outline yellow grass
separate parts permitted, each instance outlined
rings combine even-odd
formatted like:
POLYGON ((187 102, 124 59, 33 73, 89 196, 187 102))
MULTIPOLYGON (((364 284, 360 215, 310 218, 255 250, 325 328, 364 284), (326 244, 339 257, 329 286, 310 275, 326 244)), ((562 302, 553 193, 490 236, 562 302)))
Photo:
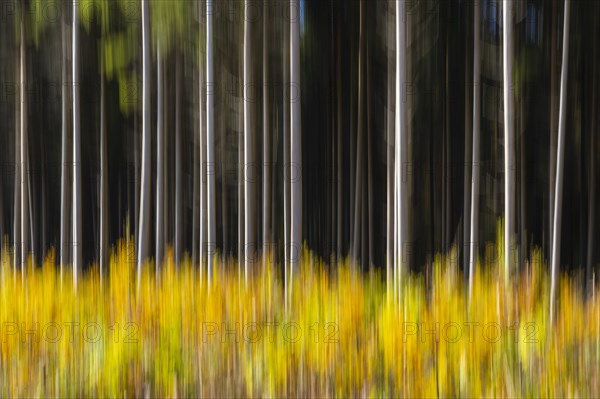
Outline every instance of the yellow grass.
POLYGON ((13 269, 9 255, 3 251, 0 289, 1 350, 0 355, 0 397, 238 397, 242 396, 265 397, 299 396, 326 397, 458 397, 538 397, 593 396, 599 393, 600 298, 584 301, 579 287, 568 277, 561 278, 555 326, 547 325, 549 278, 538 252, 509 283, 503 282, 502 257, 477 265, 471 304, 453 253, 436 259, 426 275, 409 275, 403 281, 402 297, 398 302, 386 293, 385 275, 357 272, 347 262, 330 272, 306 250, 293 281, 292 297, 286 302, 281 276, 276 266, 258 264, 246 287, 237 266, 217 259, 214 278, 209 287, 199 268, 185 261, 178 270, 170 259, 157 276, 151 263, 146 266, 138 289, 134 264, 129 257, 132 241, 122 241, 111 257, 110 269, 101 282, 95 268, 83 275, 75 292, 68 269, 61 276, 50 255, 42 267, 29 266, 23 275, 13 269))

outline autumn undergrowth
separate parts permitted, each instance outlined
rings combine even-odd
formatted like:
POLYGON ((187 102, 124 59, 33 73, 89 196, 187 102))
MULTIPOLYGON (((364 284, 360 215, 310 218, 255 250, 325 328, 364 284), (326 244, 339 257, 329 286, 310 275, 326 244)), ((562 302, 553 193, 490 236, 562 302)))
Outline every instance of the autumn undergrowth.
MULTIPOLYGON (((600 297, 585 300, 577 282, 565 275, 560 280, 554 325, 548 325, 549 276, 540 252, 535 250, 527 263, 506 282, 503 276, 503 257, 487 256, 476 264, 471 301, 454 252, 437 257, 426 273, 404 275, 399 298, 386 288, 385 277, 379 271, 359 272, 346 259, 336 268, 328 268, 306 249, 286 291, 278 264, 258 262, 247 282, 235 261, 216 259, 210 285, 203 270, 186 259, 177 268, 169 251, 158 273, 152 262, 145 265, 138 285, 135 265, 129 258, 134 241, 121 239, 111 256, 109 269, 101 279, 96 266, 83 275, 75 288, 67 267, 61 273, 50 255, 40 267, 29 263, 23 273, 14 269, 8 251, 3 251, 0 281, 0 320, 2 324, 0 354, 0 396, 5 397, 342 397, 484 397, 589 397, 600 392, 600 297)), ((502 254, 502 242, 495 245, 502 254)))

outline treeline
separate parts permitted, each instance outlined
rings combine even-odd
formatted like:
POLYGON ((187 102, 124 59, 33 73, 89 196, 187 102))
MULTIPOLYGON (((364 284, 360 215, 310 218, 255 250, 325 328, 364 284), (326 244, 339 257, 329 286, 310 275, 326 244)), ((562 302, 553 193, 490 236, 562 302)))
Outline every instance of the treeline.
POLYGON ((110 247, 124 234, 137 237, 136 262, 164 257, 167 245, 172 245, 177 263, 186 254, 209 270, 215 253, 244 260, 245 273, 251 273, 261 254, 270 253, 289 273, 303 241, 331 264, 348 255, 364 268, 385 266, 390 286, 409 268, 417 270, 432 262, 433 256, 456 245, 467 279, 486 242, 495 241, 497 221, 503 217, 507 274, 524 264, 532 247, 541 246, 557 274, 559 262, 569 268, 582 268, 589 283, 595 271, 598 126, 597 106, 600 5, 594 1, 374 1, 112 0, 58 1, 12 0, 3 3, 0 38, 2 93, 2 165, 0 234, 7 239, 17 270, 31 254, 39 262, 50 247, 57 248, 57 264, 72 264, 77 274, 93 261, 105 268, 110 247))

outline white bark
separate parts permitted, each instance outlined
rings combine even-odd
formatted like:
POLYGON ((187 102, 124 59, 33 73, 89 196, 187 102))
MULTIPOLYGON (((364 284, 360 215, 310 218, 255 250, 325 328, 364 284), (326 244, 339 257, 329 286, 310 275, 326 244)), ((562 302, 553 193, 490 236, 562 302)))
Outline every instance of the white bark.
POLYGON ((73 259, 73 282, 75 287, 77 287, 78 275, 82 269, 82 234, 81 201, 81 163, 80 140, 79 97, 78 46, 78 2, 73 2, 73 19, 72 42, 72 68, 73 90, 72 96, 73 106, 73 251, 72 255, 73 259))
POLYGON ((291 219, 290 232, 291 250, 290 259, 291 263, 290 276, 290 288, 292 285, 293 271, 300 263, 300 259, 302 247, 302 170, 301 125, 301 113, 300 50, 300 5, 298 0, 290 0, 290 81, 295 90, 290 95, 291 138, 290 147, 290 161, 293 168, 291 179, 291 219))
POLYGON ((402 82, 406 82, 406 19, 408 15, 405 8, 406 4, 404 0, 400 0, 397 4, 396 15, 396 80, 395 85, 396 89, 395 142, 395 227, 395 254, 394 258, 395 268, 395 285, 398 300, 401 300, 402 275, 406 267, 408 239, 407 232, 406 198, 407 192, 407 180, 403 173, 403 166, 407 161, 407 153, 406 149, 407 141, 406 105, 402 90, 402 82))
POLYGON ((358 63, 358 118, 357 135, 355 173, 356 181, 354 197, 355 196, 354 207, 354 225, 353 234, 352 255, 353 261, 359 264, 360 262, 359 258, 361 241, 360 240, 363 230, 367 227, 361 225, 362 219, 361 215, 363 195, 362 181, 364 164, 363 158, 364 156, 363 142, 364 132, 364 108, 365 86, 364 82, 365 70, 365 53, 366 42, 365 17, 364 0, 360 0, 359 22, 359 40, 358 63))
POLYGON ((213 60, 213 4, 212 0, 207 0, 206 6, 207 8, 206 22, 207 58, 206 85, 207 91, 206 117, 207 121, 206 149, 207 199, 207 211, 208 215, 207 232, 207 248, 208 278, 210 283, 212 274, 214 253, 216 244, 215 239, 215 192, 214 159, 214 101, 213 60))
MULTIPOLYGON (((199 189, 200 203, 199 208, 199 245, 198 254, 200 273, 201 277, 203 272, 204 252, 205 224, 204 220, 205 216, 205 176, 204 172, 205 168, 204 164, 205 154, 204 115, 206 111, 204 108, 204 94, 205 90, 204 83, 204 60, 202 56, 202 51, 199 51, 199 133, 199 144, 200 148, 199 155, 200 182, 199 189)), ((203 25, 202 19, 206 10, 202 10, 203 1, 199 0, 199 9, 200 31, 202 33, 203 25)))
POLYGON ((473 122, 472 126, 473 136, 472 159, 471 210, 470 240, 469 245, 470 249, 469 254, 469 298, 471 298, 475 263, 477 254, 479 197, 479 181, 480 171, 479 167, 480 147, 480 69, 481 62, 480 59, 480 4, 477 0, 474 4, 474 30, 473 87, 473 122))
POLYGON ((21 272, 23 278, 27 261, 29 248, 29 199, 28 186, 29 176, 28 150, 27 113, 26 78, 25 36, 23 16, 21 18, 20 58, 20 97, 21 101, 20 108, 20 159, 21 163, 20 168, 20 176, 21 224, 20 228, 21 232, 21 272))
MULTIPOLYGON (((290 190, 291 186, 290 181, 290 106, 289 99, 291 94, 289 77, 290 71, 290 59, 289 55, 290 49, 290 30, 286 18, 283 18, 283 74, 283 126, 282 130, 283 140, 283 191, 284 205, 283 209, 284 213, 284 285, 286 292, 286 301, 288 297, 290 258, 290 222, 291 218, 290 211, 290 190)), ((285 0, 284 7, 289 7, 289 0, 285 0)))
POLYGON ((62 138, 61 151, 61 199, 60 222, 60 240, 59 257, 61 281, 62 281, 63 268, 68 260, 67 256, 65 252, 67 248, 67 234, 68 236, 67 215, 68 188, 67 186, 68 182, 67 178, 69 157, 67 143, 67 126, 68 122, 67 103, 68 90, 67 85, 67 70, 66 29, 66 22, 64 19, 62 25, 62 66, 61 105, 62 119, 61 134, 62 138))
POLYGON ((181 127, 181 91, 180 62, 178 54, 176 59, 175 86, 175 239, 174 252, 175 264, 179 265, 183 247, 182 243, 183 237, 182 188, 182 172, 181 127))
POLYGON ((511 252, 514 226, 514 199, 515 169, 514 156, 513 95, 513 56, 512 39, 513 19, 512 14, 513 0, 504 0, 503 15, 503 61, 504 83, 504 154, 505 176, 505 213, 504 256, 505 281, 508 281, 512 258, 511 252))
POLYGON ((570 0, 565 0, 564 7, 563 43, 562 66, 560 88, 559 117, 558 146, 557 151, 556 176, 555 194, 553 225, 551 268, 550 314, 550 324, 552 324, 553 318, 554 302, 558 273, 560 257, 561 224, 562 210, 562 199, 564 167, 564 154, 566 122, 566 105, 569 49, 569 28, 570 0))
MULTIPOLYGON (((394 247, 393 236, 394 193, 393 142, 393 125, 392 96, 393 90, 392 86, 394 65, 392 61, 392 52, 393 38, 389 31, 393 25, 391 18, 392 11, 394 10, 391 2, 388 10, 386 36, 387 41, 386 46, 387 85, 386 112, 386 138, 387 172, 387 182, 386 231, 386 286, 389 300, 390 299, 393 285, 393 277, 392 275, 394 247)), ((338 68, 340 61, 338 57, 338 68)), ((340 78, 338 77, 338 84, 340 78)))
POLYGON ((150 108, 151 104, 150 99, 150 49, 148 0, 141 0, 142 27, 143 87, 142 112, 143 113, 142 124, 142 158, 140 196, 138 237, 137 270, 138 290, 141 277, 141 272, 142 264, 146 259, 148 255, 149 238, 150 192, 150 151, 151 147, 150 124, 150 108))
POLYGON ((251 89, 253 85, 251 71, 252 64, 251 37, 251 26, 249 10, 252 6, 249 0, 245 0, 244 37, 244 70, 243 74, 244 84, 244 164, 244 184, 245 208, 244 213, 245 217, 244 262, 244 274, 246 283, 248 282, 249 270, 253 263, 256 245, 255 236, 255 209, 254 205, 255 195, 255 179, 254 172, 255 168, 253 123, 254 111, 251 89))
POLYGON ((108 172, 107 149, 106 103, 104 70, 102 67, 101 72, 100 117, 100 205, 100 219, 99 252, 100 283, 102 282, 104 270, 108 264, 108 233, 109 229, 108 220, 108 172))
MULTIPOLYGON (((16 123, 15 136, 15 178, 14 182, 15 186, 14 193, 14 209, 13 232, 13 236, 14 262, 13 267, 14 277, 16 280, 17 269, 19 269, 21 264, 20 258, 21 252, 21 189, 20 185, 21 179, 21 150, 20 152, 21 140, 20 116, 21 108, 21 98, 20 95, 18 99, 15 103, 15 119, 16 123)), ((16 64, 16 65, 20 72, 20 57, 16 64)))
POLYGON ((263 155, 264 159, 263 166, 263 259, 271 255, 268 253, 271 240, 271 155, 270 122, 270 109, 269 64, 269 45, 268 24, 269 20, 268 15, 268 1, 263 2, 263 97, 263 155))
POLYGON ((156 230, 155 234, 156 246, 155 262, 156 272, 158 273, 164 257, 164 232, 165 228, 164 223, 164 191, 165 184, 164 180, 165 174, 165 159, 163 121, 163 109, 164 105, 163 90, 164 86, 163 79, 163 63, 160 44, 157 44, 157 51, 157 106, 157 171, 156 194, 156 230))

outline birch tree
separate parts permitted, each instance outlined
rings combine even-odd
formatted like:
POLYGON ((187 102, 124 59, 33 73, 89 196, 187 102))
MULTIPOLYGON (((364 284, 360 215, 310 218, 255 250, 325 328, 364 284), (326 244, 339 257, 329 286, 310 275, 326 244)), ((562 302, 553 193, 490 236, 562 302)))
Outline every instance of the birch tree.
POLYGON ((157 274, 164 257, 164 232, 165 228, 164 223, 164 200, 165 184, 164 180, 165 174, 165 167, 164 130, 164 124, 163 120, 164 112, 164 96, 163 92, 164 88, 163 75, 163 63, 160 40, 157 46, 157 96, 157 147, 157 170, 156 193, 156 227, 155 238, 156 242, 155 246, 156 254, 155 253, 156 268, 157 274))
POLYGON ((479 181, 480 171, 479 166, 480 144, 480 70, 481 63, 480 58, 480 2, 474 1, 474 16, 473 67, 473 119, 472 128, 473 134, 472 161, 471 166, 472 170, 471 193, 471 205, 469 255, 469 299, 471 296, 474 270, 477 253, 478 227, 479 197, 479 181))
POLYGON ((365 67, 365 62, 366 36, 364 0, 360 0, 359 22, 359 41, 358 64, 358 116, 356 158, 356 175, 355 198, 353 240, 352 248, 353 252, 353 260, 358 263, 359 259, 360 238, 362 231, 366 226, 361 226, 362 217, 361 219, 362 197, 363 189, 362 184, 364 148, 363 147, 364 125, 364 107, 365 87, 364 83, 365 67))
POLYGON ((174 252, 175 260, 175 264, 179 265, 181 256, 183 249, 182 243, 183 237, 183 210, 182 193, 183 189, 182 177, 181 122, 181 85, 180 60, 178 52, 176 56, 175 87, 175 205, 175 248, 174 252))
MULTIPOLYGON (((283 58, 282 62, 283 68, 282 74, 283 84, 283 91, 282 95, 283 101, 283 126, 282 130, 283 140, 283 163, 284 167, 283 176, 283 209, 284 215, 283 219, 284 225, 284 283, 286 291, 286 299, 288 298, 287 293, 287 289, 289 286, 290 255, 290 224, 291 220, 290 207, 291 186, 290 173, 290 101, 291 94, 290 77, 290 21, 283 17, 283 51, 282 49, 283 58)), ((290 8, 289 0, 284 0, 284 7, 290 8)))
POLYGON ((514 151, 513 100, 512 95, 513 79, 513 59, 512 36, 513 21, 512 12, 513 0, 504 0, 503 15, 503 66, 504 80, 503 84, 504 88, 504 162, 505 174, 504 178, 505 192, 505 208, 504 212, 505 218, 504 244, 505 280, 508 281, 510 268, 512 257, 511 251, 514 226, 514 192, 515 176, 514 151))
POLYGON ((28 256, 30 231, 29 230, 29 164, 28 156, 27 103, 27 95, 26 87, 27 83, 26 68, 26 57, 25 28, 24 15, 25 11, 24 2, 22 7, 20 31, 20 79, 20 132, 19 136, 20 140, 20 205, 20 211, 21 253, 21 270, 23 279, 28 256))
MULTIPOLYGON (((108 233, 109 229, 108 204, 108 171, 107 148, 107 137, 106 98, 106 86, 104 69, 102 66, 100 74, 101 83, 100 104, 100 218, 99 251, 100 282, 102 282, 104 271, 108 263, 108 233)), ((103 66, 103 58, 101 62, 103 66)))
POLYGON ((138 287, 140 282, 142 265, 148 255, 149 238, 150 194, 150 155, 151 146, 150 123, 150 108, 151 104, 150 99, 150 50, 149 19, 148 0, 141 0, 142 30, 142 81, 143 79, 142 88, 142 161, 139 214, 138 220, 139 224, 138 231, 137 273, 138 287))
POLYGON ((253 84, 251 71, 252 65, 251 37, 252 30, 250 18, 250 10, 252 6, 249 0, 245 0, 244 37, 244 70, 243 74, 244 88, 244 169, 244 213, 245 217, 244 260, 244 273, 246 284, 247 282, 250 268, 253 260, 256 241, 255 240, 255 209, 254 205, 255 195, 255 186, 253 173, 255 160, 254 155, 254 145, 253 124, 254 110, 251 89, 253 84))
POLYGON ((213 55, 213 4, 212 0, 207 0, 206 5, 206 22, 207 60, 206 83, 206 117, 207 123, 206 146, 207 204, 208 221, 207 224, 207 249, 208 277, 209 281, 211 280, 216 237, 215 232, 215 187, 214 164, 214 108, 213 55))
POLYGON ((62 63, 61 67, 62 73, 61 98, 61 121, 62 119, 61 132, 62 141, 61 148, 61 199, 60 222, 60 241, 59 256, 61 280, 62 281, 63 268, 67 261, 67 257, 65 253, 67 246, 67 239, 68 231, 67 220, 68 216, 67 212, 68 192, 68 182, 67 178, 69 158, 67 140, 68 121, 67 102, 68 91, 67 84, 67 32, 65 13, 63 11, 61 27, 62 39, 61 43, 62 49, 62 63))
POLYGON ((271 234, 271 166, 272 162, 271 149, 270 114, 269 63, 269 18, 268 1, 263 2, 263 99, 263 158, 264 156, 263 166, 263 257, 271 256, 267 252, 272 239, 271 234))
POLYGON ((561 224, 564 164, 564 154, 566 122, 566 111, 568 66, 569 44, 569 28, 570 0, 565 0, 564 7, 563 42, 562 67, 560 85, 558 140, 556 171, 556 177, 553 225, 551 268, 550 312, 550 324, 552 324, 553 318, 553 312, 560 257, 561 224))
POLYGON ((403 175, 403 166, 407 160, 406 146, 407 142, 405 101, 403 97, 402 86, 406 79, 406 20, 408 16, 405 9, 407 3, 403 0, 397 2, 396 15, 396 50, 395 115, 395 209, 394 216, 395 242, 394 246, 395 290, 399 301, 401 297, 401 278, 404 271, 406 258, 406 246, 408 246, 406 208, 406 192, 407 180, 403 175))
MULTIPOLYGON (((22 97, 19 91, 19 97, 15 104, 15 119, 16 123, 15 136, 15 173, 14 206, 13 234, 14 248, 14 262, 13 269, 15 280, 16 278, 17 271, 21 266, 21 178, 22 180, 21 171, 21 131, 20 120, 22 97)), ((20 81, 20 57, 18 57, 16 64, 15 70, 19 72, 16 73, 16 79, 20 81)))
POLYGON ((73 87, 72 98, 73 120, 73 222, 73 249, 72 253, 73 259, 73 282, 75 287, 77 286, 78 276, 82 268, 82 230, 81 207, 81 161, 80 140, 79 99, 79 81, 78 58, 78 9, 79 3, 75 1, 73 5, 72 51, 72 73, 73 87))
POLYGON ((298 0, 290 0, 290 85, 295 88, 295 93, 290 95, 290 115, 291 119, 290 142, 290 162, 294 170, 291 178, 291 211, 290 234, 291 248, 295 248, 295 253, 290 254, 291 261, 290 278, 290 288, 292 285, 293 271, 299 265, 302 245, 302 164, 301 131, 301 114, 300 49, 300 5, 298 0))

